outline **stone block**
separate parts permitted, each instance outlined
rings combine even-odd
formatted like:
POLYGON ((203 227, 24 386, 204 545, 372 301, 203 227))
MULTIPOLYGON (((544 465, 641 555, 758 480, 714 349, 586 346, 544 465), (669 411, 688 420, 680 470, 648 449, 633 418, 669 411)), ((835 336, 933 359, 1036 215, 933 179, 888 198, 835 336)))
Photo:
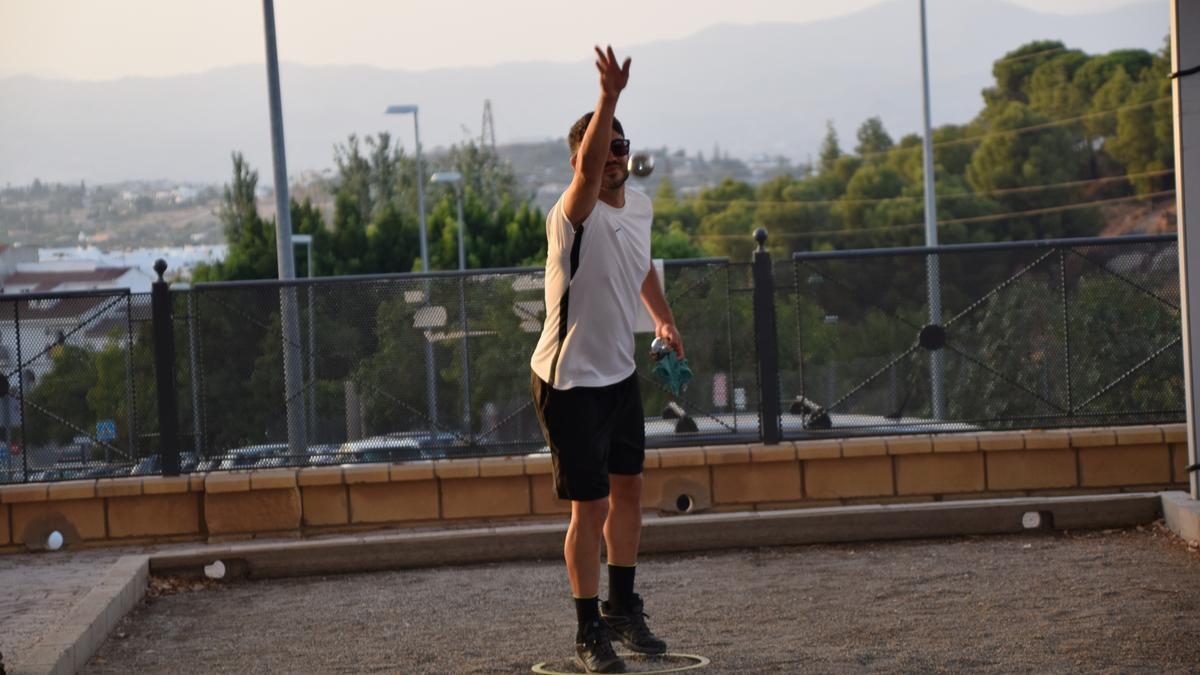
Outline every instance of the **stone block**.
POLYGON ((683 448, 664 448, 659 450, 660 464, 660 469, 666 469, 682 467, 703 466, 707 463, 703 448, 697 447, 685 447, 683 448))
POLYGON ((749 447, 751 463, 764 463, 787 462, 796 461, 796 450, 794 445, 790 442, 782 442, 776 445, 754 444, 749 447))
POLYGON ((710 465, 739 464, 745 464, 750 462, 750 455, 748 446, 742 445, 731 445, 729 446, 710 446, 704 448, 705 458, 705 462, 710 465))
POLYGON ((69 545, 80 541, 105 539, 106 535, 104 501, 99 499, 29 502, 11 503, 11 536, 14 544, 32 543, 40 545, 52 531, 57 530, 63 535, 65 543, 69 545))
POLYGON ((932 440, 929 435, 913 435, 911 436, 893 436, 884 438, 888 455, 919 454, 933 452, 932 440))
POLYGON ((1049 430, 1036 430, 1024 432, 1025 440, 1025 449, 1033 450, 1042 449, 1051 449, 1071 447, 1070 436, 1070 430, 1066 429, 1053 429, 1049 430))
POLYGON ((1186 469, 1188 462, 1188 451, 1186 443, 1175 443, 1170 445, 1172 460, 1172 482, 1177 483, 1188 483, 1189 479, 1186 469))
POLYGON ((814 460, 805 463, 803 475, 806 498, 819 499, 836 499, 854 497, 881 496, 889 496, 893 494, 893 458, 885 456, 840 459, 814 460))
POLYGON ((529 514, 531 509, 529 479, 522 475, 485 478, 447 479, 441 481, 442 517, 447 519, 510 516, 529 514))
POLYGON ((1163 432, 1160 427, 1153 425, 1140 425, 1138 426, 1124 426, 1115 428, 1116 433, 1117 445, 1141 445, 1159 443, 1163 442, 1163 432))
POLYGON ((851 458, 886 455, 887 452, 886 443, 881 437, 868 437, 864 438, 848 438, 842 439, 841 444, 842 457, 851 458))
POLYGON ((797 460, 832 459, 836 459, 841 457, 841 442, 837 439, 825 439, 827 440, 805 441, 797 441, 794 443, 797 460))
POLYGON ((204 502, 204 516, 208 533, 215 535, 238 533, 259 533, 295 530, 299 528, 301 520, 301 502, 298 488, 236 492, 206 492, 204 502))
POLYGON ((195 492, 174 493, 108 498, 108 537, 113 538, 194 534, 200 533, 200 504, 203 497, 195 492))
POLYGON ((96 480, 82 480, 68 481, 57 483, 51 483, 48 487, 48 499, 52 501, 59 500, 82 499, 90 499, 96 497, 96 480))
POLYGON ((234 471, 229 472, 216 472, 208 474, 205 479, 205 492, 212 494, 221 494, 237 492, 245 492, 250 490, 250 472, 234 471))
POLYGON ((250 477, 252 490, 285 489, 297 487, 296 469, 281 468, 277 469, 252 470, 250 477))
POLYGON ((1083 448, 1079 450, 1079 459, 1082 487, 1122 486, 1135 485, 1166 484, 1170 482, 1172 469, 1169 446, 1162 444, 1083 448))
POLYGON ((502 457, 488 457, 479 459, 479 475, 483 478, 517 476, 524 475, 524 465, 523 458, 518 456, 506 456, 502 457))
POLYGON ((712 504, 712 497, 710 469, 706 466, 678 466, 647 471, 644 473, 642 502, 644 508, 655 509, 663 511, 677 511, 677 500, 682 496, 688 497, 693 505, 693 510, 701 510, 712 504))
POLYGON ((48 498, 48 484, 40 483, 42 484, 33 484, 0 486, 0 502, 7 503, 20 503, 46 501, 48 498))
POLYGON ((524 458, 525 471, 526 475, 547 475, 552 474, 553 470, 552 457, 549 453, 540 454, 526 455, 524 458))
POLYGON ((1187 443, 1187 427, 1186 423, 1180 423, 1176 424, 1172 424, 1158 425, 1161 429, 1163 433, 1163 441, 1167 443, 1187 443))
POLYGON ((349 486, 350 519, 352 523, 379 523, 424 520, 433 520, 439 517, 438 481, 433 480, 387 483, 374 483, 354 484, 349 486))
POLYGON ((1114 428, 1092 428, 1090 429, 1070 429, 1071 446, 1075 447, 1107 447, 1116 445, 1116 433, 1114 428))
POLYGON ((660 452, 656 449, 646 449, 645 452, 643 469, 659 468, 661 464, 660 452))
POLYGON ((767 463, 734 464, 712 467, 712 494, 714 503, 719 505, 730 504, 744 504, 801 499, 802 495, 801 467, 799 462, 775 462, 767 463))
POLYGON ((1077 487, 1077 479, 1076 451, 1067 447, 1044 450, 1030 450, 986 453, 987 471, 987 490, 992 491, 1019 490, 1077 487))
POLYGON ((975 434, 979 450, 986 451, 1019 450, 1025 449, 1025 433, 1018 431, 999 431, 997 432, 982 432, 975 434))
POLYGON ((343 484, 343 469, 339 466, 321 466, 315 467, 302 468, 297 473, 297 485, 301 487, 307 487, 341 485, 343 484))
POLYGON ((342 467, 343 471, 343 479, 346 485, 369 483, 384 483, 390 481, 390 469, 388 464, 377 463, 342 467))
POLYGON ((185 493, 191 491, 191 477, 187 476, 176 476, 174 477, 147 477, 143 480, 142 489, 144 495, 172 494, 185 493))
POLYGON ((435 478, 434 460, 420 460, 416 461, 392 464, 390 468, 390 481, 399 482, 417 480, 429 480, 435 478))
POLYGON ((552 476, 548 474, 530 475, 531 504, 532 512, 537 515, 550 514, 571 514, 571 504, 569 500, 562 500, 557 497, 552 476))
POLYGON ((465 458, 463 459, 452 459, 436 460, 434 466, 435 476, 441 479, 474 478, 480 476, 479 460, 475 458, 465 458))
POLYGON ((302 506, 303 522, 304 526, 319 526, 342 525, 349 523, 349 511, 347 495, 347 488, 340 484, 308 485, 300 488, 302 506))
POLYGON ((896 486, 898 495, 925 495, 948 494, 968 492, 980 492, 985 489, 984 472, 984 453, 944 453, 946 454, 908 455, 896 457, 896 486))
POLYGON ((932 448, 934 453, 951 452, 974 452, 978 451, 978 440, 975 434, 938 434, 932 436, 932 448))
POLYGON ((96 487, 96 497, 116 497, 142 495, 143 477, 130 477, 128 478, 117 478, 98 480, 96 487))

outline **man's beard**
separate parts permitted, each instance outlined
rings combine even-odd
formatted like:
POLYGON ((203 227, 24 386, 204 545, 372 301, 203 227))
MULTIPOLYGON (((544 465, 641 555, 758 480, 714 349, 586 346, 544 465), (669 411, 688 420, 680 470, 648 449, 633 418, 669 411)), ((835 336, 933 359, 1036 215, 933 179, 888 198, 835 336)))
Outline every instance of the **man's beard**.
POLYGON ((622 187, 629 177, 629 173, 628 169, 624 167, 620 167, 620 174, 619 178, 610 178, 607 172, 607 170, 602 181, 602 188, 611 191, 616 190, 622 187))

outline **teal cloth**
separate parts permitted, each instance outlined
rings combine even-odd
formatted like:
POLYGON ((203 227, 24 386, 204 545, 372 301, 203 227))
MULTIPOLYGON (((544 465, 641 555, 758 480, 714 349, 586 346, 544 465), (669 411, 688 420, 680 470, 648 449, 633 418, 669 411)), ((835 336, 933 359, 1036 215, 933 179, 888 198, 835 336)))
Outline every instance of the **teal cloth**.
POLYGON ((663 357, 659 359, 654 367, 653 372, 659 382, 670 388, 674 396, 678 396, 684 390, 693 377, 693 373, 686 359, 679 360, 674 351, 669 351, 663 357))

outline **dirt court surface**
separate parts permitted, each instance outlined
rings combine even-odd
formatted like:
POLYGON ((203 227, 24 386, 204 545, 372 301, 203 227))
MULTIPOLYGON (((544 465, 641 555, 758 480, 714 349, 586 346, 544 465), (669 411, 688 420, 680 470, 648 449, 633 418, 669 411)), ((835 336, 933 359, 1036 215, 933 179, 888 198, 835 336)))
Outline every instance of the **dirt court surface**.
MULTIPOLYGON (((704 655, 712 664, 691 673, 1030 672, 1200 672, 1200 556, 1157 526, 1099 533, 1062 533, 724 551, 700 554, 646 556, 639 565, 638 589, 645 598, 650 626, 668 641, 671 651, 704 655)), ((561 660, 571 654, 575 617, 561 561, 547 561, 260 581, 183 584, 156 579, 154 593, 117 627, 84 673, 270 672, 527 673, 536 661, 561 660)))

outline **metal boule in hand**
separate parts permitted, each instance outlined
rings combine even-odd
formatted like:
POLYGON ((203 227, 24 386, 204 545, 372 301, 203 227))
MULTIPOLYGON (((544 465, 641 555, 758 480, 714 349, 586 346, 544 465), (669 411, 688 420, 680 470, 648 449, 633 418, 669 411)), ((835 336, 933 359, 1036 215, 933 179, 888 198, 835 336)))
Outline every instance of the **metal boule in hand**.
POLYGON ((635 153, 629 158, 628 165, 629 172, 640 178, 648 177, 653 172, 654 166, 654 159, 653 155, 646 153, 635 153))
POLYGON ((671 346, 669 341, 661 337, 655 337, 650 346, 650 355, 654 360, 658 360, 665 356, 667 352, 671 351, 671 346))

